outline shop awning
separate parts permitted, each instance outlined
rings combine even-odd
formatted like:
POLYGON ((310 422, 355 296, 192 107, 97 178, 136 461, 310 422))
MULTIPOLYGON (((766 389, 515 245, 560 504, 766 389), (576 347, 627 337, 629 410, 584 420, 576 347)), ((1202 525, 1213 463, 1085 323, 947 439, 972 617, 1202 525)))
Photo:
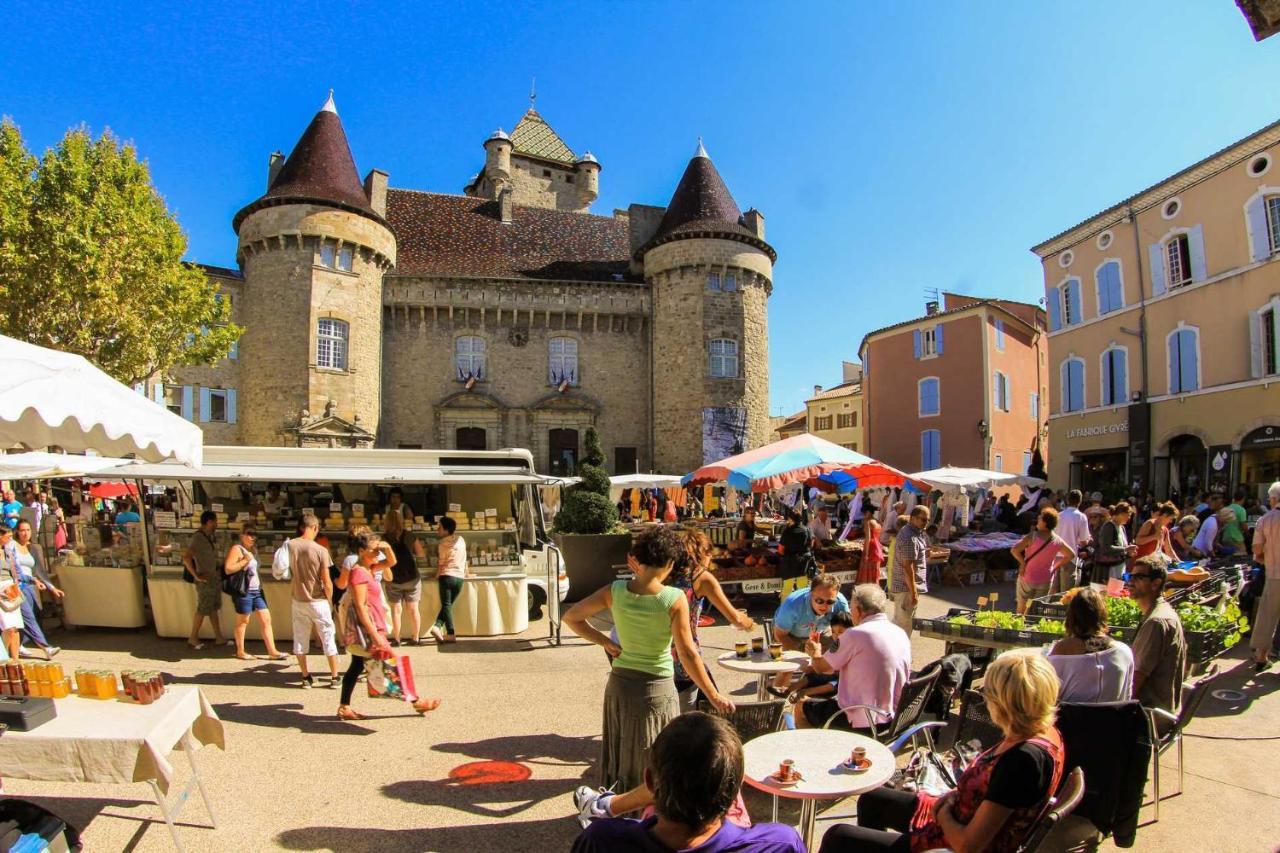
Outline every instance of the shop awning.
POLYGON ((510 451, 510 464, 498 454, 470 454, 457 452, 378 449, 367 450, 318 448, 208 447, 204 464, 196 467, 167 463, 135 463, 102 472, 101 479, 137 479, 167 481, 214 481, 303 483, 502 484, 545 484, 551 479, 532 472, 523 451, 510 451))
POLYGON ((40 450, 24 453, 0 455, 0 479, 31 479, 74 478, 93 473, 113 469, 123 465, 130 464, 131 460, 107 457, 52 453, 40 450))
POLYGON ((1027 487, 1039 487, 1045 484, 1044 480, 1028 476, 982 469, 945 466, 941 468, 912 474, 913 478, 924 481, 934 488, 946 492, 953 492, 974 489, 987 489, 1016 486, 1027 487))
POLYGON ((170 459, 196 466, 202 462, 203 434, 198 427, 107 375, 82 357, 0 336, 0 426, 0 447, 42 448, 54 446, 73 452, 92 450, 108 456, 134 456, 154 463, 170 459))

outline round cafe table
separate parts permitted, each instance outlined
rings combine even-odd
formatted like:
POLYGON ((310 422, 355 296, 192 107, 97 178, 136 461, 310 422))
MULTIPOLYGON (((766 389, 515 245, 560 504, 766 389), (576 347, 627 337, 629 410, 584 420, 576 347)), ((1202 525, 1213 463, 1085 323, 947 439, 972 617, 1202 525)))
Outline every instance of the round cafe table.
POLYGON ((841 799, 881 787, 890 779, 896 767, 895 758, 887 747, 866 736, 838 730, 802 729, 775 732, 758 737, 744 744, 744 782, 773 796, 801 800, 799 829, 807 849, 811 849, 818 800, 841 799), (801 778, 795 785, 783 786, 770 777, 777 772, 782 761, 791 759, 801 778), (853 748, 864 747, 872 766, 864 772, 853 772, 840 765, 850 757, 853 748))
POLYGON ((734 650, 721 654, 716 661, 726 669, 757 674, 758 678, 757 699, 763 701, 769 698, 766 688, 771 676, 787 672, 794 672, 806 665, 809 659, 804 653, 796 651, 783 651, 781 660, 773 660, 766 648, 764 652, 756 653, 752 652, 745 658, 739 658, 734 650))

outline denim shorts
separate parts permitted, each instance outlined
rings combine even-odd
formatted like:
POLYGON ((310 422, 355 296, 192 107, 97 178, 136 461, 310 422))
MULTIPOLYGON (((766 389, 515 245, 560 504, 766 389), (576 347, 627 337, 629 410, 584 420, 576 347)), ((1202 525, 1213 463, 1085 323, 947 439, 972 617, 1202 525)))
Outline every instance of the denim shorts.
POLYGON ((235 613, 242 615, 248 615, 255 611, 268 609, 268 607, 261 589, 249 591, 249 594, 243 597, 234 597, 233 602, 235 613))

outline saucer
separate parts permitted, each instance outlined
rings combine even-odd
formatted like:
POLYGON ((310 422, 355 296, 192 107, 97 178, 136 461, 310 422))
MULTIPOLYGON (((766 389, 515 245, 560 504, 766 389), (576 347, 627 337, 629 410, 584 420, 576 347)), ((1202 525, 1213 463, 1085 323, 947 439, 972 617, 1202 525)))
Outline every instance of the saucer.
POLYGON ((776 771, 767 778, 775 784, 781 787, 791 787, 803 780, 803 776, 797 771, 791 779, 787 780, 782 779, 776 771))
POLYGON ((843 761, 839 767, 850 772, 859 773, 865 772, 871 768, 872 764, 871 759, 864 759, 861 763, 855 764, 850 760, 843 761))

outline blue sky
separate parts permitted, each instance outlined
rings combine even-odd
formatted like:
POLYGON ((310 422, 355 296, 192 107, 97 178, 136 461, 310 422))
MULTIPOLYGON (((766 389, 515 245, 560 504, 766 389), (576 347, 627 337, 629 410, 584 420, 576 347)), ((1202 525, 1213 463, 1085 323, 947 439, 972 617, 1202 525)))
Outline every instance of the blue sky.
POLYGON ((575 151, 592 150, 603 164, 597 214, 634 202, 665 205, 700 135, 742 208, 759 207, 779 256, 770 311, 772 412, 796 410, 815 384, 834 385, 865 332, 921 313, 927 288, 1036 301, 1042 290, 1040 267, 1028 247, 1280 117, 1280 36, 1257 45, 1231 0, 1191 2, 955 3, 542 3, 518 4, 6 4, 0 17, 9 38, 0 60, 0 111, 18 121, 33 149, 43 149, 80 122, 133 140, 190 237, 190 259, 234 266, 233 212, 263 191, 268 153, 289 150, 332 86, 361 173, 375 166, 390 172, 392 186, 457 192, 483 162, 482 140, 499 124, 509 130, 526 107, 530 78, 537 76, 538 108, 575 151))

